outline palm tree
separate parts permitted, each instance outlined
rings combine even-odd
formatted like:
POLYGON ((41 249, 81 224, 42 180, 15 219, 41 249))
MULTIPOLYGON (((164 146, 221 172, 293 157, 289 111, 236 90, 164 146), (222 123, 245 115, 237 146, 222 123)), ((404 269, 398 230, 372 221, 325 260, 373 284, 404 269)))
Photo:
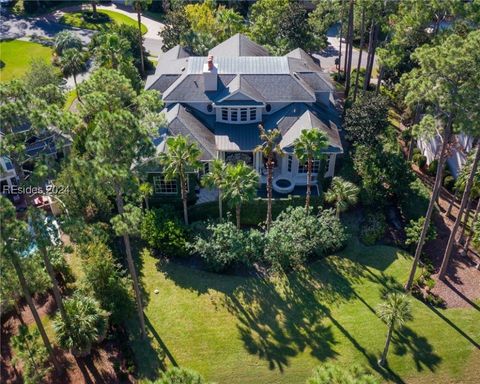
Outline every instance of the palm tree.
POLYGON ((272 221, 272 195, 273 173, 274 159, 276 155, 283 156, 284 152, 279 145, 281 138, 281 132, 276 128, 275 129, 266 131, 262 124, 259 125, 261 144, 255 148, 254 152, 260 152, 266 160, 267 176, 267 181, 266 185, 267 193, 267 216, 266 223, 267 231, 269 231, 272 221))
POLYGON ((95 52, 96 60, 98 61, 99 65, 108 68, 117 69, 121 61, 126 57, 128 57, 128 50, 130 49, 130 45, 129 41, 115 33, 108 33, 103 35, 100 44, 96 47, 95 52))
POLYGON ((377 315, 385 322, 388 327, 388 331, 384 350, 380 359, 378 362, 380 366, 384 366, 386 359, 393 331, 408 321, 413 319, 410 300, 409 300, 408 296, 402 293, 395 292, 390 294, 386 297, 385 301, 377 306, 377 315))
POLYGON ((81 98, 78 89, 77 80, 76 76, 80 73, 85 69, 85 58, 83 54, 80 49, 74 48, 70 48, 65 50, 60 63, 61 68, 62 72, 65 77, 73 76, 73 78, 78 99, 81 103, 81 98))
POLYGON ((57 372, 61 372, 61 368, 55 355, 51 344, 32 299, 27 281, 23 272, 20 257, 28 248, 30 238, 26 223, 16 219, 16 212, 14 207, 10 201, 3 196, 0 196, 0 254, 11 262, 15 270, 24 295, 37 327, 54 366, 57 372))
POLYGON ((145 182, 139 185, 139 191, 145 203, 145 209, 148 210, 149 210, 149 198, 153 193, 153 189, 152 185, 149 182, 145 182))
POLYGON ((308 130, 306 129, 302 130, 300 137, 294 141, 294 152, 299 161, 307 162, 307 182, 306 201, 305 206, 307 214, 308 214, 310 204, 311 188, 311 182, 313 163, 313 159, 320 159, 324 150, 328 147, 328 139, 326 135, 317 128, 315 128, 308 130))
POLYGON ((220 40, 224 40, 227 39, 236 33, 242 31, 244 27, 244 20, 242 16, 233 9, 229 8, 219 8, 216 15, 216 19, 220 26, 222 35, 220 40))
POLYGON ((236 164, 228 164, 226 168, 226 174, 224 188, 224 194, 230 205, 236 208, 236 224, 238 229, 240 229, 240 222, 241 208, 242 204, 252 200, 256 195, 259 179, 258 173, 244 162, 241 161, 236 164))
POLYGON ((218 188, 218 199, 219 213, 219 217, 221 220, 223 216, 222 195, 222 190, 224 186, 226 175, 226 168, 227 166, 225 162, 219 159, 215 159, 215 160, 211 162, 209 172, 204 175, 202 179, 202 185, 208 188, 218 188))
POLYGON ((63 52, 68 49, 72 49, 75 48, 81 50, 82 48, 82 42, 80 38, 75 34, 71 31, 66 30, 60 32, 55 36, 54 47, 55 52, 59 55, 63 55, 63 52))
POLYGON ((339 218, 340 216, 340 212, 343 212, 347 210, 349 206, 356 204, 358 200, 359 188, 354 184, 339 177, 334 177, 331 184, 330 189, 326 192, 325 196, 325 200, 330 203, 334 203, 336 208, 336 217, 339 218))
POLYGON ((68 321, 58 283, 55 273, 48 254, 48 247, 52 246, 52 239, 56 234, 57 230, 47 218, 42 210, 31 207, 28 212, 29 220, 32 227, 36 243, 44 262, 48 274, 52 283, 53 290, 55 301, 62 317, 65 322, 69 322, 68 321))
MULTIPOLYGON (((456 234, 461 222, 464 210, 467 206, 467 201, 469 200, 471 189, 474 184, 475 176, 477 172, 478 165, 480 161, 480 143, 477 145, 476 152, 468 179, 465 188, 461 203, 459 210, 459 213, 451 230, 448 242, 445 251, 439 273, 439 279, 444 279, 451 254, 456 237, 456 234)), ((467 215, 468 218, 468 212, 467 215)))
POLYGON ((166 142, 167 146, 167 151, 161 154, 160 161, 163 168, 163 173, 166 180, 174 180, 179 179, 181 188, 181 198, 183 203, 184 217, 185 224, 188 224, 187 188, 188 186, 188 171, 194 171, 200 168, 201 165, 199 161, 201 154, 201 152, 196 143, 189 143, 186 137, 181 135, 173 137, 169 137, 166 142))
POLYGON ((126 0, 125 2, 127 5, 132 4, 137 14, 137 18, 139 38, 139 42, 141 62, 141 66, 142 76, 145 72, 144 57, 143 47, 142 28, 141 17, 141 13, 146 7, 152 3, 152 0, 126 0))
POLYGON ((105 336, 107 328, 108 313, 100 308, 99 303, 94 299, 78 292, 65 301, 65 308, 68 318, 67 324, 62 317, 56 317, 53 322, 53 327, 60 346, 65 349, 70 351, 73 355, 78 357, 90 354, 92 344, 100 340, 105 336))

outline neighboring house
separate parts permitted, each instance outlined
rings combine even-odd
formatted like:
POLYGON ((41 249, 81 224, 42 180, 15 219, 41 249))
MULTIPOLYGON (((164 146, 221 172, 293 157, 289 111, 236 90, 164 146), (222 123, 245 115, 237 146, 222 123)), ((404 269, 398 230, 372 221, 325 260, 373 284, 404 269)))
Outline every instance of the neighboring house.
MULTIPOLYGON (((447 163, 453 176, 456 178, 465 163, 469 153, 473 146, 473 137, 462 134, 454 135, 454 145, 451 152, 451 156, 447 159, 447 163)), ((429 164, 439 156, 441 149, 441 138, 438 136, 430 140, 421 139, 417 140, 417 145, 427 160, 427 165, 429 164)))
MULTIPOLYGON (((31 127, 27 124, 17 126, 13 131, 15 134, 24 135, 25 143, 25 150, 22 164, 21 166, 26 180, 35 166, 35 159, 39 156, 47 156, 59 160, 68 152, 72 141, 70 137, 53 128, 44 132, 38 136, 34 135, 29 135, 31 127)), ((16 206, 18 211, 26 208, 26 202, 17 187, 19 184, 20 179, 11 160, 8 156, 4 155, 0 157, 0 179, 1 183, 0 188, 0 193, 10 199, 16 206)), ((3 139, 3 133, 0 131, 0 139, 3 139)))
POLYGON ((0 193, 6 195, 10 194, 10 192, 13 188, 12 187, 17 185, 18 180, 16 172, 12 163, 10 159, 6 156, 0 156, 0 193))
MULTIPOLYGON (((314 182, 321 178, 333 176, 337 157, 343 150, 337 126, 340 120, 333 103, 333 87, 328 76, 322 70, 318 62, 301 49, 296 49, 282 57, 271 57, 267 50, 239 33, 211 49, 208 57, 192 57, 179 45, 160 55, 155 74, 147 77, 146 88, 160 91, 165 105, 164 111, 168 124, 155 142, 159 153, 165 150, 165 138, 170 135, 184 134, 197 143, 202 152, 203 172, 207 172, 209 162, 217 158, 230 162, 242 160, 257 170, 262 184, 266 182, 266 172, 262 155, 254 152, 254 148, 261 143, 258 125, 263 124, 266 129, 278 128, 282 135, 280 145, 287 155, 275 159, 274 178, 274 190, 280 193, 290 193, 295 186, 305 186, 307 181, 306 166, 293 155, 293 141, 299 137, 302 130, 317 128, 326 133, 330 143, 325 152, 325 164, 316 159, 313 169, 314 182)), ((166 182, 160 172, 152 172, 155 194, 175 196, 179 191, 176 182, 166 182)))

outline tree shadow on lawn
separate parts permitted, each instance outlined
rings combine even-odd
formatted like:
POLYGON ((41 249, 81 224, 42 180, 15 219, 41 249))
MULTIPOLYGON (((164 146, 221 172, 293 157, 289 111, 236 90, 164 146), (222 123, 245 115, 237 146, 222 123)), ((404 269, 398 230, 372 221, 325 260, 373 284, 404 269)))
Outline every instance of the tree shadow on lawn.
POLYGON ((224 296, 218 304, 224 307, 237 318, 240 337, 247 351, 268 362, 270 369, 277 369, 281 371, 288 365, 291 358, 308 349, 313 356, 322 361, 337 355, 334 349, 335 342, 331 326, 322 324, 329 311, 327 305, 337 304, 355 298, 355 293, 351 285, 363 276, 362 267, 346 258, 330 257, 313 263, 307 268, 286 274, 279 274, 275 279, 231 276, 226 276, 195 270, 195 278, 187 268, 170 263, 157 266, 171 279, 182 288, 196 291, 200 294, 206 294, 210 289, 222 292, 224 296))
POLYGON ((392 341, 394 348, 394 353, 397 355, 402 356, 409 352, 412 355, 418 372, 423 371, 426 367, 433 373, 441 361, 441 357, 434 353, 432 345, 428 342, 427 338, 420 336, 409 327, 404 326, 394 334, 392 341))
POLYGON ((386 379, 399 383, 405 383, 390 367, 382 368, 378 367, 377 360, 379 356, 366 350, 331 314, 330 308, 349 301, 359 299, 372 312, 376 311, 358 295, 353 286, 369 280, 381 287, 380 294, 402 287, 398 281, 383 272, 398 256, 398 250, 392 247, 371 248, 374 252, 364 253, 366 247, 362 245, 361 253, 350 250, 341 252, 340 256, 333 256, 322 259, 310 264, 306 267, 286 274, 279 274, 274 278, 228 276, 196 270, 193 274, 191 269, 172 262, 164 263, 157 263, 157 268, 180 287, 202 294, 208 294, 211 289, 225 294, 216 305, 223 306, 236 317, 239 334, 247 351, 268 362, 269 369, 277 369, 281 372, 289 365, 292 358, 306 351, 321 362, 339 355, 334 346, 338 343, 333 334, 333 327, 338 328, 358 351, 363 354, 373 369, 386 379), (379 274, 369 268, 381 270, 379 274), (333 323, 327 325, 328 319, 333 323))

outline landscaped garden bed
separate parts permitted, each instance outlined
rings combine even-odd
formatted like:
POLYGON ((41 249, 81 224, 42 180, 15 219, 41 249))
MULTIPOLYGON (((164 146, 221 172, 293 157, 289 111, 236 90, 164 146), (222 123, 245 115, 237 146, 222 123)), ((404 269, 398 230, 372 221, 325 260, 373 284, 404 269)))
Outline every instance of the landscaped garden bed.
MULTIPOLYGON (((102 10, 97 12, 97 16, 95 18, 92 11, 74 12, 65 13, 60 19, 60 22, 74 27, 95 30, 107 30, 114 24, 126 24, 138 28, 138 23, 133 19, 125 15, 118 12, 107 10, 102 10)), ((142 32, 144 35, 147 31, 147 27, 142 24, 142 32)))

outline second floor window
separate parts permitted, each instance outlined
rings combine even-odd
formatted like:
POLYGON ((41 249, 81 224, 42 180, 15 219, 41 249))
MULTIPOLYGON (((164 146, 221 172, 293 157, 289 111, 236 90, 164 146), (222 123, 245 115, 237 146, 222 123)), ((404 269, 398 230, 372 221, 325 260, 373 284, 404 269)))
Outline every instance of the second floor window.
POLYGON ((257 116, 258 116, 256 107, 244 108, 229 108, 223 107, 221 109, 220 120, 226 122, 254 122, 258 121, 257 116))

